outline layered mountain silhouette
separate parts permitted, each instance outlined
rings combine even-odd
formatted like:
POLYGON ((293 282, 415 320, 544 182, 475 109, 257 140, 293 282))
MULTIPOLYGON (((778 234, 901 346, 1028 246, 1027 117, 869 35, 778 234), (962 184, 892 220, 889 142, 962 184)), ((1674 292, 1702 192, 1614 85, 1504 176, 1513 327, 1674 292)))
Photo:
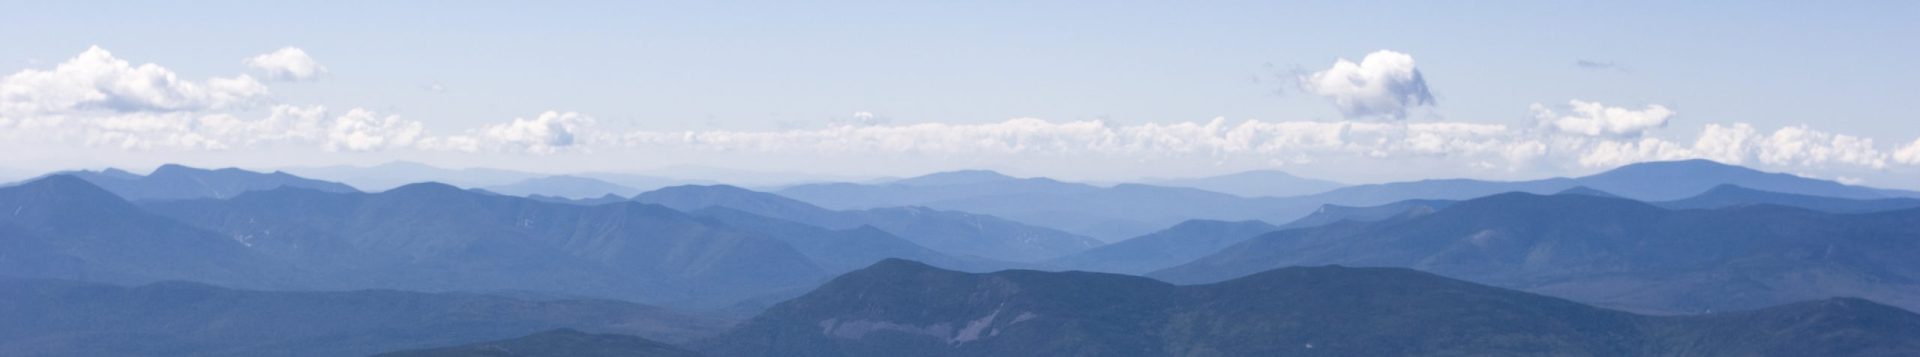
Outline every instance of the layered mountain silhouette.
POLYGON ((1190 219, 1286 221, 1304 215, 1317 205, 1304 205, 1276 198, 1249 198, 1198 189, 1132 184, 1104 187, 1039 178, 1015 178, 988 171, 959 171, 934 174, 873 185, 844 183, 803 185, 783 189, 775 193, 831 209, 849 210, 885 207, 918 206, 983 214, 1084 235, 1111 242, 1151 233, 1190 219))
POLYGON ((232 237, 255 250, 314 273, 318 278, 307 286, 319 288, 387 288, 425 290, 529 290, 627 299, 661 304, 720 304, 772 291, 811 286, 831 275, 803 254, 779 240, 717 224, 661 206, 630 202, 594 206, 554 203, 462 190, 451 186, 429 183, 409 185, 376 194, 323 192, 293 189, 253 192, 228 200, 166 201, 148 205, 149 210, 232 237))
POLYGON ((1016 271, 973 274, 943 270, 908 261, 890 260, 842 276, 802 297, 781 304, 725 334, 697 344, 701 351, 718 356, 1049 356, 1078 355, 1170 356, 1389 355, 1673 355, 1886 356, 1920 354, 1920 315, 1861 299, 1841 298, 1798 303, 1750 311, 1691 316, 1657 317, 1601 309, 1555 298, 1490 287, 1400 268, 1297 267, 1272 270, 1213 284, 1179 286, 1139 277, 1096 273, 1016 271))
POLYGON ((1410 199, 1437 199, 1460 200, 1508 192, 1525 192, 1539 194, 1551 194, 1579 187, 1622 197, 1646 201, 1678 200, 1703 193, 1717 186, 1728 184, 1774 192, 1829 197, 1864 199, 1903 197, 1920 197, 1920 193, 1855 186, 1781 173, 1769 173, 1743 167, 1696 159, 1692 160, 1638 163, 1623 166, 1598 174, 1576 178, 1557 178, 1510 182, 1461 179, 1432 180, 1351 186, 1300 198, 1305 200, 1331 204, 1369 206, 1410 199))
POLYGON ((1149 275, 1181 284, 1223 281, 1279 267, 1334 264, 1365 266, 1409 267, 1486 284, 1564 297, 1605 306, 1660 313, 1689 313, 1746 309, 1835 296, 1864 297, 1909 308, 1920 308, 1920 264, 1911 258, 1920 252, 1920 209, 1849 215, 1770 205, 1708 210, 1668 210, 1637 201, 1584 195, 1540 195, 1509 193, 1460 202, 1432 214, 1368 223, 1350 223, 1270 233, 1186 264, 1149 275))
POLYGON ((382 191, 410 184, 424 182, 439 182, 462 187, 486 187, 504 185, 545 176, 537 173, 485 168, 450 169, 415 162, 397 161, 368 167, 342 166, 287 168, 286 171, 302 176, 345 183, 367 191, 382 191))
POLYGON ((509 184, 483 187, 486 191, 515 196, 531 196, 535 195, 576 199, 587 199, 610 195, 628 197, 638 194, 642 190, 601 180, 585 177, 566 175, 559 175, 526 179, 509 184))
POLYGON ((1322 226, 1346 221, 1361 222, 1369 222, 1385 220, 1401 216, 1414 216, 1428 214, 1451 205, 1457 201, 1449 200, 1405 200, 1376 206, 1357 207, 1327 204, 1322 206, 1309 215, 1282 225, 1278 228, 1290 229, 1322 226))
MULTIPOLYGON (((844 230, 871 227, 933 250, 960 257, 970 256, 1012 262, 1031 262, 1064 256, 1101 245, 1097 240, 1052 229, 1031 226, 986 215, 915 207, 891 207, 841 211, 835 211, 778 195, 722 185, 706 186, 689 186, 663 188, 636 196, 635 201, 657 204, 685 211, 696 211, 714 207, 719 207, 826 228, 844 230)), ((859 262, 859 266, 870 264, 870 260, 859 262)))
POLYGON ((663 343, 636 336, 612 334, 593 334, 571 329, 558 329, 511 339, 484 342, 451 347, 392 352, 374 355, 378 357, 693 357, 701 354, 663 343))
POLYGON ((1579 187, 1637 200, 1654 201, 1675 200, 1697 195, 1723 183, 1775 192, 1857 199, 1920 197, 1920 193, 1861 187, 1779 173, 1770 173, 1704 160, 1634 163, 1592 176, 1507 182, 1464 179, 1447 179, 1349 186, 1311 195, 1287 197, 1243 197, 1198 189, 1132 184, 1103 187, 1038 178, 1015 178, 987 171, 957 171, 876 184, 835 183, 793 186, 775 193, 831 209, 845 210, 881 207, 918 206, 984 214, 1094 237, 1111 242, 1151 233, 1190 219, 1227 220, 1262 220, 1270 223, 1295 221, 1328 204, 1353 207, 1380 206, 1408 200, 1462 200, 1508 192, 1551 194, 1579 187))
POLYGON ((1049 265, 1065 269, 1128 274, 1142 274, 1177 265, 1208 255, 1250 238, 1280 229, 1275 226, 1259 221, 1244 221, 1234 222, 1203 220, 1191 220, 1159 232, 1114 243, 1049 262, 1049 265))
POLYGON ((304 278, 299 272, 284 267, 228 236, 182 224, 147 212, 116 195, 71 175, 53 175, 11 187, 0 187, 0 276, 83 280, 119 283, 145 283, 166 280, 186 279, 238 286, 283 286, 304 278))
POLYGON ((1729 184, 1718 186, 1699 195, 1675 201, 1655 202, 1659 206, 1675 209, 1711 209, 1757 205, 1775 205, 1796 207, 1832 213, 1862 213, 1920 208, 1920 199, 1905 198, 1854 199, 1762 191, 1729 184))
POLYGON ((1246 197, 1286 197, 1320 193, 1345 186, 1336 182, 1298 177, 1281 171, 1269 170, 1257 170, 1217 176, 1177 179, 1152 180, 1145 183, 1164 186, 1193 188, 1236 195, 1246 197))
POLYGON ((46 280, 0 279, 0 342, 0 356, 350 356, 496 340, 565 327, 604 333, 616 333, 674 342, 709 336, 729 327, 731 321, 682 314, 648 306, 616 301, 569 299, 532 300, 466 293, 423 293, 382 290, 312 292, 236 290, 194 283, 166 282, 133 287, 46 280))
POLYGON ((195 168, 174 164, 167 164, 159 167, 147 175, 139 175, 116 169, 109 169, 102 171, 77 171, 58 173, 80 178, 130 201, 195 199, 202 198, 231 198, 245 192, 268 190, 284 187, 308 189, 329 192, 358 192, 353 187, 339 183, 308 179, 282 172, 262 173, 233 168, 210 170, 195 168))

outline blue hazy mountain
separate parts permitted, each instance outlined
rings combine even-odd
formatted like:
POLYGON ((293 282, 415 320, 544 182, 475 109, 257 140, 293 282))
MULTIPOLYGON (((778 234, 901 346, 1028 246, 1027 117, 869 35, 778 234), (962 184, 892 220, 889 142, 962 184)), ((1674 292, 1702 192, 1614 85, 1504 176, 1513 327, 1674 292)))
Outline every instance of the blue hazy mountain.
POLYGON ((1755 308, 1789 302, 1839 296, 1863 297, 1909 308, 1920 308, 1920 261, 1920 224, 1920 209, 1849 215, 1770 205, 1708 210, 1668 210, 1637 201, 1582 195, 1540 195, 1509 193, 1461 202, 1431 214, 1372 223, 1342 224, 1275 232, 1258 237, 1189 263, 1148 275, 1181 284, 1222 281, 1279 267, 1328 264, 1408 267, 1487 284, 1570 298, 1584 302, 1639 311, 1685 313, 1755 308))
POLYGON ((1242 221, 1236 222, 1201 220, 1193 220, 1178 224, 1165 230, 1099 247, 1049 262, 1050 266, 1066 269, 1088 271, 1128 274, 1142 274, 1177 265, 1214 253, 1221 249, 1262 234, 1274 231, 1280 228, 1260 221, 1242 221))
POLYGON ((481 187, 487 191, 514 196, 543 196, 573 199, 588 199, 610 195, 628 197, 644 192, 640 189, 592 178, 567 175, 556 175, 531 178, 504 185, 481 187))
POLYGON ((734 228, 772 238, 782 240, 810 258, 825 270, 836 274, 857 269, 888 258, 913 259, 946 268, 967 271, 988 271, 1008 268, 1014 264, 967 256, 955 257, 916 244, 874 227, 864 225, 852 228, 836 230, 756 214, 723 206, 713 206, 689 211, 692 215, 734 228))
POLYGON ((424 182, 439 182, 462 187, 485 187, 509 184, 546 175, 528 172, 486 168, 448 169, 414 162, 397 161, 368 167, 353 166, 302 167, 286 168, 282 170, 301 176, 340 182, 368 191, 382 191, 409 184, 424 182))
POLYGON ((329 292, 236 290, 186 282, 166 282, 133 287, 46 280, 0 279, 0 334, 0 356, 361 356, 388 351, 455 345, 507 338, 564 327, 596 332, 630 334, 657 340, 677 342, 717 334, 732 321, 682 314, 655 307, 608 300, 560 299, 529 300, 468 293, 423 293, 386 290, 333 291, 329 292))
POLYGON ((1191 219, 1288 221, 1308 213, 1315 205, 1305 205, 1277 198, 1248 198, 1198 189, 1129 184, 1104 187, 1039 178, 1014 178, 987 171, 959 171, 934 174, 878 184, 821 184, 794 186, 775 193, 831 209, 845 210, 884 207, 917 206, 990 215, 1032 225, 1047 227, 1113 242, 1154 232, 1191 219))
POLYGON ((1246 197, 1281 197, 1305 195, 1324 192, 1345 186, 1339 182, 1298 177, 1282 171, 1272 170, 1257 170, 1217 176, 1190 178, 1151 180, 1143 183, 1162 186, 1193 188, 1236 195, 1246 197))
POLYGON ((1752 189, 1730 184, 1716 187, 1699 195, 1679 200, 1654 203, 1659 206, 1674 209, 1710 209, 1756 205, 1776 205, 1796 207, 1834 213, 1861 213, 1920 208, 1920 199, 1904 198, 1855 199, 1771 192, 1752 189))
MULTIPOLYGON (((970 256, 1013 262, 1031 262, 1059 257, 1085 250, 1101 244, 1093 239, 1047 228, 1035 227, 986 215, 915 207, 889 207, 841 211, 831 210, 775 194, 753 191, 726 185, 698 186, 689 185, 665 188, 644 193, 635 197, 636 201, 657 204, 685 211, 696 211, 711 207, 724 207, 749 213, 831 229, 842 230, 870 226, 918 245, 953 256, 970 256)), ((868 261, 857 266, 864 266, 872 262, 868 261)))
POLYGON ((1282 225, 1278 228, 1290 229, 1322 226, 1346 221, 1359 222, 1371 222, 1385 220, 1400 216, 1413 216, 1429 214, 1457 202, 1449 200, 1416 200, 1400 201, 1382 205, 1362 207, 1354 207, 1328 204, 1322 206, 1309 215, 1282 225))
POLYGON ((1646 316, 1592 307, 1561 299, 1490 287, 1400 268, 1295 267, 1267 271, 1220 283, 1180 286, 1134 276, 1077 272, 1005 271, 987 274, 955 273, 908 261, 890 260, 839 277, 808 294, 779 305, 716 338, 697 343, 698 349, 716 356, 1209 356, 1321 355, 1342 356, 1451 355, 1776 355, 1784 356, 1909 355, 1920 353, 1920 315, 1863 299, 1842 298, 1796 303, 1751 311, 1689 316, 1646 316))
POLYGON ((194 168, 175 164, 166 164, 143 176, 116 169, 109 169, 102 171, 79 171, 59 173, 80 178, 131 201, 192 199, 203 198, 230 198, 245 192, 267 190, 284 187, 299 188, 330 192, 356 192, 355 188, 339 183, 307 179, 282 172, 262 173, 233 168, 210 170, 194 168))
POLYGON ((875 184, 836 183, 793 186, 775 193, 831 209, 855 209, 879 207, 917 206, 984 214, 1090 236, 1111 242, 1146 234, 1192 219, 1282 222, 1296 221, 1326 204, 1353 207, 1381 206, 1408 200, 1462 200, 1509 192, 1552 194, 1577 188, 1644 201, 1676 200, 1698 194, 1724 183, 1776 192, 1847 198, 1920 197, 1920 193, 1855 186, 1779 173, 1770 173, 1705 160, 1635 163, 1590 176, 1522 181, 1489 181, 1466 179, 1443 179, 1349 186, 1306 196, 1250 198, 1197 189, 1131 184, 1103 187, 1039 178, 1015 178, 987 171, 956 171, 875 184))
POLYGON ((523 290, 626 299, 661 304, 723 304, 768 292, 811 286, 831 275, 785 242, 703 220, 665 207, 632 202, 591 206, 547 202, 462 190, 452 186, 430 183, 409 185, 378 193, 332 193, 293 189, 253 192, 232 199, 157 202, 146 206, 152 211, 247 242, 255 250, 323 276, 310 286, 325 288, 386 288, 437 291, 523 290))
POLYGON ((0 232, 0 276, 64 279, 119 283, 143 283, 163 280, 188 279, 243 286, 270 286, 276 280, 297 280, 300 276, 279 267, 267 257, 252 250, 232 237, 182 224, 147 212, 116 195, 71 175, 52 175, 11 187, 0 187, 0 232))
POLYGON ((695 357, 701 354, 671 345, 637 336, 613 334, 594 334, 572 329, 558 329, 510 339, 482 342, 458 346, 382 353, 375 357, 695 357))
POLYGON ((1556 195, 1584 195, 1609 198, 1623 198, 1611 193, 1585 186, 1577 186, 1572 188, 1571 188, 1554 193, 1556 195))
POLYGON ((1681 199, 1699 194, 1720 185, 1728 184, 1774 192, 1820 196, 1864 199, 1920 196, 1920 193, 1855 186, 1781 173, 1770 173, 1708 160, 1684 160, 1630 164, 1594 175, 1575 178, 1558 178, 1524 181, 1488 181, 1465 179, 1426 180, 1406 182, 1349 186, 1320 194, 1298 197, 1303 200, 1331 204, 1369 206, 1410 199, 1438 199, 1461 200, 1509 192, 1551 194, 1579 187, 1627 198, 1645 201, 1664 201, 1681 199))

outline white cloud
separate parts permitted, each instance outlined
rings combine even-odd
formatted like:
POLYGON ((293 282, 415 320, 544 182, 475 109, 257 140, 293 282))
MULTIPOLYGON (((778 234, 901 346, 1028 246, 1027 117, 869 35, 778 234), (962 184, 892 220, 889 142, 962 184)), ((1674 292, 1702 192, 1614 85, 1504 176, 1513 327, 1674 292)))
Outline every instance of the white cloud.
POLYGON ((1916 139, 1915 141, 1901 148, 1894 154, 1893 159, 1897 162, 1909 165, 1920 165, 1920 139, 1916 139))
POLYGON ((1733 164, 1745 164, 1754 163, 1776 167, 1823 168, 1835 165, 1878 170, 1886 167, 1891 159, 1897 162, 1898 158, 1878 149, 1870 138, 1818 131, 1805 126, 1784 127, 1763 135, 1746 123, 1735 123, 1730 125, 1708 124, 1690 147, 1662 139, 1646 138, 1629 141, 1602 140, 1593 144, 1579 162, 1583 165, 1593 167, 1605 167, 1642 161, 1702 158, 1733 164))
POLYGON ((1600 103, 1571 100, 1568 105, 1572 112, 1562 115, 1542 104, 1535 103, 1529 108, 1542 125, 1564 133, 1592 136, 1610 136, 1637 137, 1650 130, 1665 127, 1675 112, 1661 105, 1649 105, 1644 109, 1636 110, 1620 107, 1608 107, 1600 103))
POLYGON ((488 150, 504 152, 524 152, 538 154, 552 154, 578 148, 592 125, 596 122, 593 118, 576 112, 547 111, 531 119, 516 118, 506 123, 488 125, 464 135, 430 138, 422 142, 421 146, 429 149, 463 151, 477 151, 488 150))
POLYGON ((268 79, 279 80, 304 81, 317 79, 320 75, 326 72, 326 68, 311 57, 302 49, 294 47, 286 47, 275 51, 244 59, 243 63, 248 66, 265 72, 268 79))
POLYGON ((1380 50, 1367 55, 1358 63, 1343 59, 1337 60, 1331 68, 1301 77, 1301 86, 1306 92, 1328 98, 1348 118, 1380 117, 1398 119, 1405 118, 1407 111, 1415 107, 1434 104, 1434 100, 1422 75, 1415 65, 1414 59, 1409 55, 1388 50, 1380 50))
POLYGON ((96 45, 50 70, 25 70, 0 78, 0 113, 23 115, 104 110, 122 112, 155 111, 185 111, 226 108, 266 97, 269 93, 267 87, 248 75, 210 79, 205 84, 179 79, 175 72, 151 63, 134 66, 96 45))
POLYGON ((383 116, 368 110, 356 108, 334 119, 327 131, 324 147, 330 151, 374 151, 411 146, 422 135, 423 123, 403 119, 396 115, 383 116))

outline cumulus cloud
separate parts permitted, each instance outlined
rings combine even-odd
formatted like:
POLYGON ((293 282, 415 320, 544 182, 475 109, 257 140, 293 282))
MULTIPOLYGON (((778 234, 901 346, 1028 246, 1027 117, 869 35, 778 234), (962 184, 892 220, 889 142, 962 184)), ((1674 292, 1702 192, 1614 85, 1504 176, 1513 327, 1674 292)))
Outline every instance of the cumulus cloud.
POLYGON ((1331 68, 1301 77, 1301 87, 1306 92, 1328 98, 1347 118, 1382 118, 1403 119, 1410 108, 1435 104, 1434 99, 1413 58, 1407 54, 1386 50, 1380 50, 1367 55, 1358 63, 1343 59, 1337 60, 1331 68))
POLYGON ((321 74, 326 73, 326 68, 300 48, 292 47, 286 47, 275 51, 244 59, 243 63, 248 66, 264 72, 268 78, 273 80, 304 81, 317 79, 321 74))
POLYGON ((356 108, 337 118, 328 126, 324 147, 330 151, 373 151, 410 146, 422 135, 423 123, 405 120, 396 115, 383 116, 368 110, 356 108))
POLYGON ((1563 115, 1544 105, 1536 103, 1531 106, 1530 110, 1542 125, 1564 133, 1591 136, 1614 136, 1637 137, 1650 130, 1665 127, 1675 112, 1661 105, 1651 105, 1639 110, 1620 107, 1608 107, 1600 103, 1571 100, 1568 105, 1570 112, 1563 115))
POLYGON ((95 110, 123 112, 154 111, 184 111, 225 108, 259 99, 269 95, 267 87, 250 76, 243 75, 225 78, 213 78, 201 83, 181 79, 172 71, 151 63, 135 66, 96 45, 49 70, 28 69, 0 78, 0 113, 13 113, 17 115, 45 114, 95 110))
POLYGON ((1915 141, 1899 149, 1894 155, 1894 160, 1900 163, 1910 165, 1920 165, 1920 139, 1916 139, 1915 141))
POLYGON ((488 125, 464 135, 430 138, 422 142, 422 146, 431 149, 463 151, 478 151, 487 150, 505 152, 522 152, 538 154, 553 154, 579 147, 587 129, 596 122, 593 118, 576 112, 547 111, 531 119, 516 118, 506 123, 488 125))

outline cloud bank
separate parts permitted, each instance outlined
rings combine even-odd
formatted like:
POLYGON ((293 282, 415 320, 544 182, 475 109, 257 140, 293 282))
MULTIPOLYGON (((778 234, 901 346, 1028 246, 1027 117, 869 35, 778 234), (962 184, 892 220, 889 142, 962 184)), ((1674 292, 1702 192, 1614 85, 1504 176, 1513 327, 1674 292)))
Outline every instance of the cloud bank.
POLYGON ((266 104, 268 87, 245 75, 190 82, 155 64, 134 65, 98 48, 91 48, 49 70, 26 70, 0 78, 0 143, 43 151, 69 147, 171 152, 275 149, 310 155, 314 152, 406 152, 498 158, 502 155, 557 156, 618 162, 633 158, 696 158, 760 163, 771 157, 853 163, 983 163, 1034 162, 1036 167, 1219 165, 1261 166, 1398 164, 1419 163, 1487 172, 1547 172, 1610 167, 1637 162, 1697 158, 1789 170, 1882 170, 1896 166, 1920 166, 1920 140, 1883 146, 1872 138, 1824 131, 1806 125, 1762 129, 1747 123, 1698 123, 1699 134, 1691 138, 1662 137, 1661 132, 1677 124, 1678 112, 1663 105, 1621 106, 1572 99, 1564 106, 1531 105, 1532 123, 1376 120, 1381 117, 1403 117, 1407 108, 1432 103, 1410 57, 1389 51, 1375 52, 1359 63, 1343 61, 1314 76, 1316 93, 1346 104, 1353 117, 1336 121, 1212 120, 1132 123, 1086 120, 1058 121, 1031 117, 972 123, 900 122, 868 111, 818 124, 762 130, 673 130, 604 128, 589 114, 557 110, 466 128, 431 128, 422 121, 360 108, 333 109, 315 105, 266 104))

